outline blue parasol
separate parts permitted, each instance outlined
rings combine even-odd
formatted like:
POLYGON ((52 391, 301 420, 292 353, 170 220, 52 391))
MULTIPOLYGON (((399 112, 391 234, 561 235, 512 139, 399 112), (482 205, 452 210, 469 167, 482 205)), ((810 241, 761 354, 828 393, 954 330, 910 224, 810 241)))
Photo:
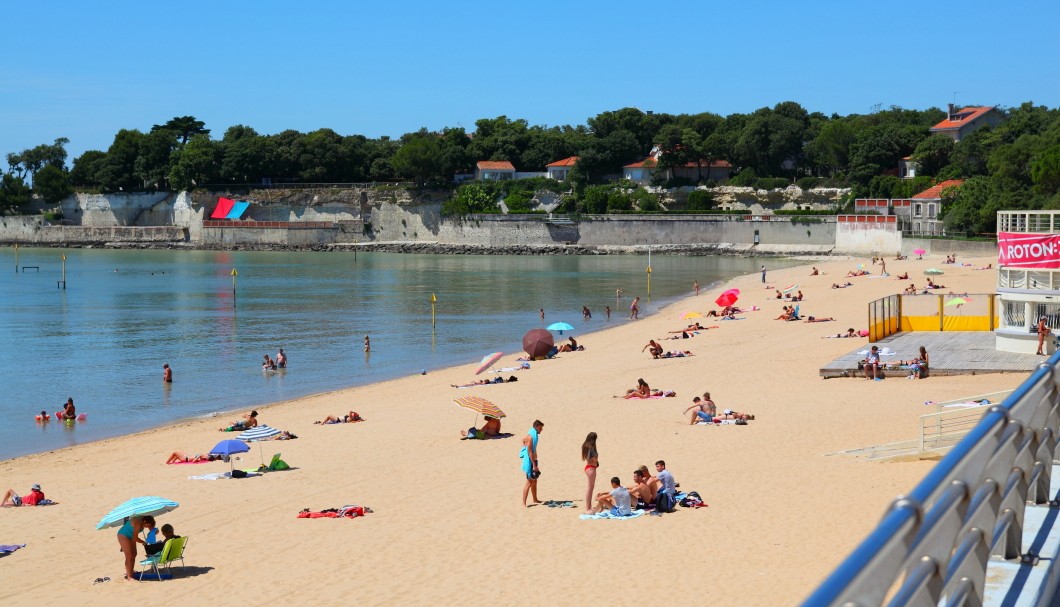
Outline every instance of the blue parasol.
POLYGON ((546 330, 553 331, 558 331, 561 336, 564 331, 570 331, 574 329, 573 325, 563 322, 556 322, 548 326, 546 330))
POLYGON ((127 518, 135 516, 154 516, 174 510, 180 505, 176 502, 155 496, 134 497, 115 508, 100 520, 96 528, 100 529, 121 526, 127 518))

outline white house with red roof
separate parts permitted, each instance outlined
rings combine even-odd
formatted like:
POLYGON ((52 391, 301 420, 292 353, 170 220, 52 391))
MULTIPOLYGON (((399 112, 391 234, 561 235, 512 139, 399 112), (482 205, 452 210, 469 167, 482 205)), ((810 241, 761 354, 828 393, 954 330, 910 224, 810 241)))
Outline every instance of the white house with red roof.
POLYGON ((949 104, 947 118, 929 129, 932 134, 944 134, 959 142, 964 137, 986 125, 995 126, 1001 122, 1005 117, 1003 113, 994 106, 980 106, 968 107, 958 110, 953 104, 949 104))
POLYGON ((516 170, 513 164, 508 161, 477 161, 476 168, 475 178, 479 180, 509 180, 515 178, 516 170))
MULTIPOLYGON (((698 162, 694 161, 667 170, 666 179, 683 178, 695 182, 702 180, 722 181, 728 179, 733 166, 725 160, 718 160, 710 161, 702 160, 698 162)), ((658 158, 660 151, 656 148, 649 157, 639 162, 628 164, 623 167, 623 175, 624 179, 646 184, 651 181, 658 164, 658 158)))
POLYGON ((915 195, 909 199, 894 199, 890 201, 893 212, 908 229, 912 234, 924 234, 939 235, 944 234, 943 223, 940 218, 943 204, 943 193, 952 188, 959 188, 964 180, 954 179, 941 182, 915 195))
POLYGON ((559 181, 565 181, 578 159, 577 155, 569 157, 546 165, 547 177, 559 181))

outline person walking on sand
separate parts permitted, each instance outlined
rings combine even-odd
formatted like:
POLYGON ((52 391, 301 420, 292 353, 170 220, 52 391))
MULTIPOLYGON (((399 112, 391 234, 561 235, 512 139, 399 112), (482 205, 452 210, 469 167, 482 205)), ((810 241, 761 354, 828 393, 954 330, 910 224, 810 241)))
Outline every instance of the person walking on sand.
POLYGON ((532 495, 534 504, 543 503, 538 499, 537 490, 538 479, 540 474, 537 448, 540 434, 543 429, 543 422, 535 420, 523 441, 523 447, 520 453, 520 457, 522 461, 522 470, 526 477, 526 483, 522 492, 523 504, 526 508, 528 494, 532 495))
POLYGON ((162 381, 165 383, 172 383, 173 379, 172 370, 167 363, 162 365, 163 371, 163 377, 162 381))
POLYGON ((586 506, 586 512, 591 514, 593 491, 595 487, 596 476, 599 465, 598 453, 596 445, 597 437, 597 433, 589 432, 581 448, 581 455, 582 459, 585 463, 584 472, 587 478, 587 486, 585 502, 586 506))
POLYGON ((1044 355, 1043 351, 1045 338, 1052 333, 1047 323, 1047 317, 1043 315, 1039 319, 1037 326, 1038 344, 1036 355, 1044 355))
POLYGON ((639 315, 639 304, 640 296, 635 297, 631 304, 630 311, 630 320, 638 319, 639 315))

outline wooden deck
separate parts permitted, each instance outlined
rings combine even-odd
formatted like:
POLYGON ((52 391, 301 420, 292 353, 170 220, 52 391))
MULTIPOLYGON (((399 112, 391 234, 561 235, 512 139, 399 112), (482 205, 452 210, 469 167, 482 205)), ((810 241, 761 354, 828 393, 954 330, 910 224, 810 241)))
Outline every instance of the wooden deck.
MULTIPOLYGON (((873 344, 862 343, 857 349, 832 361, 819 370, 822 378, 849 377, 863 377, 863 372, 858 370, 858 362, 866 356, 860 353, 876 345, 882 350, 889 348, 894 351, 894 355, 881 357, 882 363, 910 359, 917 355, 920 346, 926 347, 930 361, 930 376, 996 373, 1030 373, 1041 363, 1046 362, 1047 357, 1028 354, 1003 352, 995 350, 995 336, 993 332, 905 332, 894 335, 873 344)), ((904 377, 908 371, 895 369, 886 371, 885 375, 892 377, 904 377)))

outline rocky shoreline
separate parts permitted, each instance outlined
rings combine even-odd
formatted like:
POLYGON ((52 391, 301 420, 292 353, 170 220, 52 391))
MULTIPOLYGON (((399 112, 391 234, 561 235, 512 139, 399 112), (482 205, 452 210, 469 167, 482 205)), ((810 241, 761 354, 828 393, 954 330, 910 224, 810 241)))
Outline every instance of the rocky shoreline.
POLYGON ((614 255, 643 254, 650 249, 653 254, 684 256, 732 255, 758 257, 827 256, 832 254, 832 250, 815 247, 748 245, 728 243, 682 244, 670 244, 625 246, 613 245, 608 246, 558 245, 505 245, 499 246, 418 242, 403 242, 336 244, 306 246, 276 245, 242 245, 230 246, 200 245, 184 242, 98 242, 69 244, 41 243, 27 246, 46 248, 91 249, 97 248, 145 250, 202 250, 257 251, 380 252, 414 254, 479 255, 520 255, 533 256, 562 255, 614 255))

